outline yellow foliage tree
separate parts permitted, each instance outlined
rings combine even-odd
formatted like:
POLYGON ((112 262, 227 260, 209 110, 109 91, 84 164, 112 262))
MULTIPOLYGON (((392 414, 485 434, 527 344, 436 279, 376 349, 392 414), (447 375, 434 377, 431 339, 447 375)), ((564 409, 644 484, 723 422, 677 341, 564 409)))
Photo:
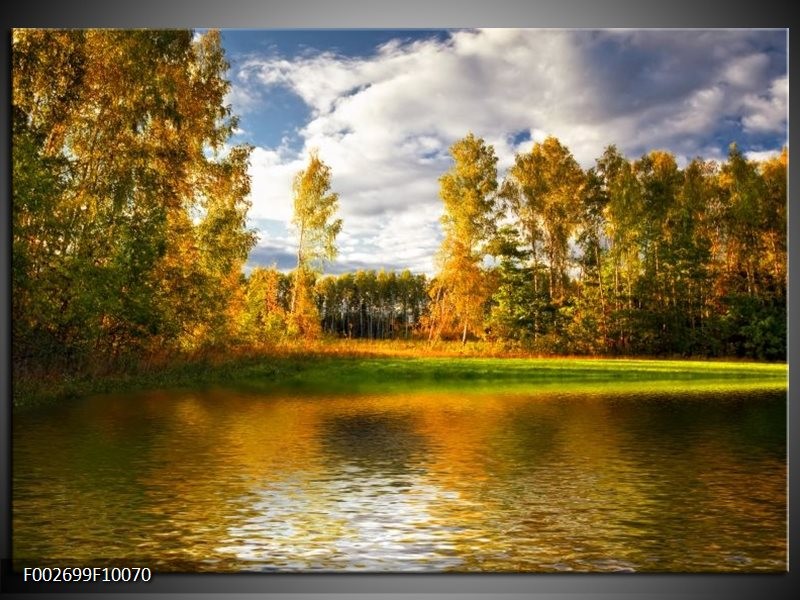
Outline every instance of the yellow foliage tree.
POLYGON ((309 338, 318 337, 321 331, 318 311, 313 297, 314 281, 314 274, 321 271, 324 262, 333 260, 337 253, 335 239, 342 227, 342 219, 334 219, 338 206, 338 194, 330 191, 331 169, 319 157, 317 151, 312 151, 308 166, 296 175, 293 185, 294 199, 294 215, 292 221, 298 237, 297 267, 293 277, 293 288, 289 319, 289 333, 309 338))
POLYGON ((471 133, 451 146, 450 151, 455 163, 451 170, 440 178, 440 193, 445 209, 442 221, 445 237, 440 249, 439 260, 440 270, 433 287, 429 326, 431 339, 457 326, 464 344, 469 333, 479 333, 482 327, 484 309, 490 293, 486 275, 482 265, 486 252, 485 246, 495 230, 496 214, 495 193, 497 189, 497 158, 492 147, 471 133))

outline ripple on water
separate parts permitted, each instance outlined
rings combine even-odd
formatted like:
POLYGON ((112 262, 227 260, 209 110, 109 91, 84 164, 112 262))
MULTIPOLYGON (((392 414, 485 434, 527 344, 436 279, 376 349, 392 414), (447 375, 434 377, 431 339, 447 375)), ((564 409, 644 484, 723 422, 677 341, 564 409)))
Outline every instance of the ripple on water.
POLYGON ((601 394, 542 396, 515 393, 459 395, 417 393, 389 396, 251 398, 217 391, 172 397, 143 395, 76 403, 53 416, 21 417, 14 422, 13 508, 14 556, 137 557, 167 570, 236 570, 515 571, 780 571, 786 568, 785 394, 722 394, 605 396, 601 394))

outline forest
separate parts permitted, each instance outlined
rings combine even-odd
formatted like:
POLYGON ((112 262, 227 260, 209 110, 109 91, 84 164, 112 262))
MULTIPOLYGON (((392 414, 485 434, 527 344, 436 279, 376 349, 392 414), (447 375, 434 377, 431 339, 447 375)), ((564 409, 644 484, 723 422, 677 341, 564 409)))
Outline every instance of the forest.
POLYGON ((590 169, 583 169, 555 136, 534 143, 501 178, 494 148, 470 132, 450 146, 451 166, 439 179, 443 237, 433 276, 413 272, 362 271, 330 276, 324 268, 337 258, 336 238, 342 229, 334 172, 314 151, 286 194, 293 197, 298 266, 287 274, 274 267, 243 268, 258 237, 248 226, 250 146, 229 144, 238 120, 225 103, 227 66, 218 31, 14 30, 12 38, 12 361, 14 376, 120 370, 215 352, 234 354, 247 349, 265 353, 282 344, 321 348, 329 340, 406 340, 421 349, 443 345, 489 344, 504 351, 548 355, 683 357, 734 357, 763 360, 786 359, 787 151, 764 161, 749 160, 733 142, 724 162, 697 157, 681 167, 673 154, 658 149, 631 159, 610 144, 590 169))

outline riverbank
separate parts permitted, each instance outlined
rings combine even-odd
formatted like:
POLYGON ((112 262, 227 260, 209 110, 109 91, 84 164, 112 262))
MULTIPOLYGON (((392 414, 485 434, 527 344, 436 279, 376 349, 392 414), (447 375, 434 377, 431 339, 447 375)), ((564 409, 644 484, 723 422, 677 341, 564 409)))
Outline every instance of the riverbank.
POLYGON ((258 391, 284 387, 298 387, 316 391, 373 388, 399 388, 412 385, 447 385, 466 388, 500 381, 505 384, 561 386, 592 383, 597 384, 692 382, 766 382, 778 385, 787 381, 787 364, 732 361, 642 359, 622 358, 570 358, 517 355, 498 355, 485 347, 462 348, 459 344, 430 347, 412 343, 350 343, 319 344, 311 348, 285 347, 250 353, 226 355, 218 354, 119 373, 17 378, 13 383, 14 409, 21 410, 94 394, 135 392, 153 389, 187 389, 217 386, 230 386, 258 391))

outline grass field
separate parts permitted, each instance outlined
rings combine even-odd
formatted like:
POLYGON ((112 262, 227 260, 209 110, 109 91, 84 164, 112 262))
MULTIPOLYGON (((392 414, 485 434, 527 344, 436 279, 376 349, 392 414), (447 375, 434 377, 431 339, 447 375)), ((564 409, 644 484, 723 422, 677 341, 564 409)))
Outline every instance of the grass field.
POLYGON ((430 356, 417 357, 390 347, 373 344, 347 354, 339 351, 306 353, 287 351, 225 359, 187 361, 177 365, 136 373, 65 378, 31 378, 14 382, 14 405, 18 408, 37 406, 85 395, 159 389, 185 389, 215 387, 231 387, 256 391, 290 388, 318 391, 376 390, 399 391, 412 387, 460 388, 467 391, 501 385, 505 388, 567 389, 578 386, 587 389, 634 389, 720 387, 787 386, 786 364, 720 361, 564 358, 502 358, 441 352, 430 356))

